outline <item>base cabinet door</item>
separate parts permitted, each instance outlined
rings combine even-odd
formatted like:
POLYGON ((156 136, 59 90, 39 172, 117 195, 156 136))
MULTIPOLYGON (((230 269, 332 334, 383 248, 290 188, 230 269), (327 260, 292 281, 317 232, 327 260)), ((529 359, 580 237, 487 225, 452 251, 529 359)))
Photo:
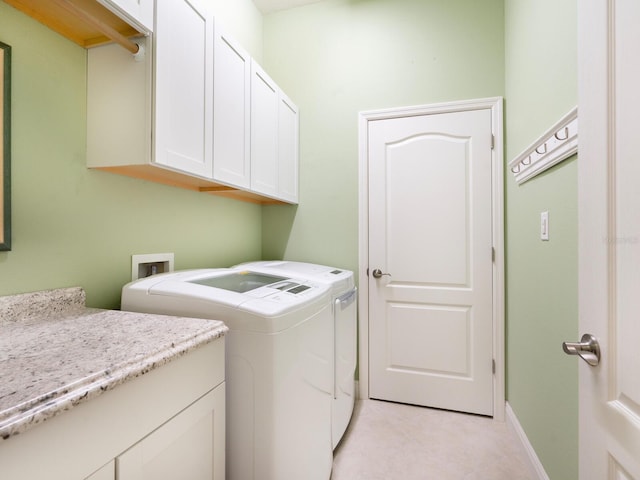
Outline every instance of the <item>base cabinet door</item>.
POLYGON ((115 480, 115 460, 113 460, 95 472, 84 479, 85 480, 115 480))
POLYGON ((121 480, 173 480, 178 479, 201 480, 224 480, 225 474, 225 392, 223 383, 163 425, 125 452, 116 458, 116 479, 121 480))

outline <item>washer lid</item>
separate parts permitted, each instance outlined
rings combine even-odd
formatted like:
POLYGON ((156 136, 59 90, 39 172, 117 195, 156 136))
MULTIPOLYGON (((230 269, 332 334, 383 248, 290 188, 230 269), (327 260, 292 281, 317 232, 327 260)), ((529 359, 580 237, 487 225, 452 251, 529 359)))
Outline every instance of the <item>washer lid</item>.
POLYGON ((222 275, 211 276, 204 278, 188 281, 191 283, 228 290, 239 293, 243 293, 251 291, 264 286, 274 284, 288 279, 285 277, 248 271, 243 271, 239 272, 234 272, 222 275))

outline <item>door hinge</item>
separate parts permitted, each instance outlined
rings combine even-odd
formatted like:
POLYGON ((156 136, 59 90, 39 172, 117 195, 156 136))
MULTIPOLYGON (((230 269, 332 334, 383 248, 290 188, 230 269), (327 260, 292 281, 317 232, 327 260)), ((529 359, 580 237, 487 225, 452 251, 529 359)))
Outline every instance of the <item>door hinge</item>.
POLYGON ((496 364, 495 359, 492 359, 492 374, 494 374, 495 376, 496 370, 496 364))
POLYGON ((369 275, 369 268, 367 268, 366 273, 367 278, 369 275))
POLYGON ((495 147, 495 135, 492 134, 491 137, 491 149, 493 150, 495 147))
POLYGON ((492 262, 495 262, 495 249, 493 246, 491 249, 491 254, 492 262))

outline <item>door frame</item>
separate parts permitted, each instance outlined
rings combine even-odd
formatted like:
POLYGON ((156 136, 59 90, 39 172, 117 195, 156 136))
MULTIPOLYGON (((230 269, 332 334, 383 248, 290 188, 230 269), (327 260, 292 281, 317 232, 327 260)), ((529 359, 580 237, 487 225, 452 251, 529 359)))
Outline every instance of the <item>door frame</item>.
POLYGON ((494 254, 493 271, 493 357, 495 361, 495 372, 493 382, 493 419, 504 422, 505 416, 505 338, 504 306, 505 302, 504 287, 504 190, 503 172, 504 168, 503 143, 503 97, 487 98, 360 112, 359 117, 359 277, 359 315, 358 326, 359 347, 358 370, 359 374, 358 393, 359 398, 369 398, 369 292, 367 276, 369 249, 368 195, 368 122, 372 121, 421 115, 460 112, 485 109, 491 110, 493 136, 492 177, 492 230, 494 254))

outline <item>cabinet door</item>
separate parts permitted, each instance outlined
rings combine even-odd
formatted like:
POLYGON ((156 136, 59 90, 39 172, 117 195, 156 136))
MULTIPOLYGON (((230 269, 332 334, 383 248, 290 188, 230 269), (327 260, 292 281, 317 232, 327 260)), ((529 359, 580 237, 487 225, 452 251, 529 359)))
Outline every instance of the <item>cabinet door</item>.
POLYGON ((214 85, 214 139, 213 178, 217 181, 242 188, 250 188, 250 143, 251 57, 217 25, 215 36, 214 85))
POLYGON ((252 62, 251 89, 251 190, 260 193, 272 196, 277 196, 278 188, 278 153, 277 149, 278 139, 278 87, 254 60, 252 62))
POLYGON ((278 197, 286 202, 298 203, 298 175, 299 153, 299 133, 298 108, 281 91, 279 97, 278 116, 278 170, 279 174, 278 181, 278 197))
POLYGON ((115 460, 113 460, 92 474, 85 478, 85 480, 115 480, 115 460))
POLYGON ((121 455, 116 459, 117 475, 118 480, 173 480, 178 479, 201 480, 225 480, 225 384, 223 383, 187 408, 121 455))
POLYGON ((99 0, 99 2, 122 17, 122 12, 128 17, 133 20, 149 32, 153 31, 154 0, 99 0))
POLYGON ((210 179, 212 175, 213 64, 213 18, 201 3, 191 0, 157 1, 155 33, 156 38, 155 113, 154 161, 162 166, 210 179))

